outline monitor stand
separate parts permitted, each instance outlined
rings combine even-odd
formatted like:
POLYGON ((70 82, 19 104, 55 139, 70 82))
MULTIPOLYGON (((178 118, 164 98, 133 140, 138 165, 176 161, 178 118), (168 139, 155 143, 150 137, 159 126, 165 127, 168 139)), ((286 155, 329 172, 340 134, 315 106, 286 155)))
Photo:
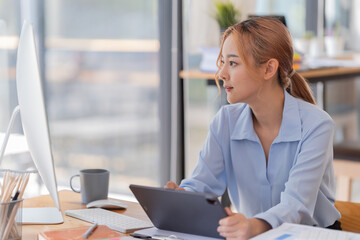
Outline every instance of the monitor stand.
POLYGON ((22 208, 22 224, 59 224, 64 222, 62 214, 57 208, 53 207, 43 207, 39 208, 22 208))
MULTIPOLYGON (((63 217, 61 212, 58 208, 52 207, 42 207, 40 208, 22 208, 22 223, 25 224, 57 224, 62 223, 64 222, 63 217)), ((0 167, 2 162, 2 161, 9 138, 11 129, 14 123, 16 117, 19 113, 20 111, 20 107, 16 106, 12 114, 6 133, 3 140, 0 151, 0 167)))

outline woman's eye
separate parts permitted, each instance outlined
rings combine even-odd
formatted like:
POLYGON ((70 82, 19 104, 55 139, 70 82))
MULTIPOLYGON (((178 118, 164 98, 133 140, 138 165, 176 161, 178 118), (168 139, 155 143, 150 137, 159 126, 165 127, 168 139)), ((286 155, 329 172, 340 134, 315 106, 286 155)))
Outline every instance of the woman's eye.
POLYGON ((222 60, 220 62, 222 66, 225 62, 223 61, 225 60, 222 60))
POLYGON ((236 64, 236 62, 232 61, 230 61, 230 66, 235 66, 236 64))

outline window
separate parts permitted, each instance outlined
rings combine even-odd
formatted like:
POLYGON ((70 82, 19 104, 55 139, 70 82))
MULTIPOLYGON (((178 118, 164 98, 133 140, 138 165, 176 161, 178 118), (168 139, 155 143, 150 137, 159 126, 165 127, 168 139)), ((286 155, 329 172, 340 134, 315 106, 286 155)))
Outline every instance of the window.
POLYGON ((158 161, 159 157, 158 136, 159 130, 158 107, 157 103, 159 91, 158 56, 159 45, 157 23, 157 1, 136 0, 136 1, 117 0, 95 1, 61 1, 46 2, 45 11, 46 20, 45 25, 47 97, 49 118, 57 170, 59 185, 66 185, 70 176, 82 168, 107 168, 111 170, 110 187, 112 192, 128 192, 129 183, 157 185, 159 180, 158 161))
MULTIPOLYGON (((35 31, 38 37, 38 45, 40 60, 40 66, 43 70, 44 90, 58 183, 59 187, 69 187, 69 178, 83 168, 106 168, 110 170, 110 192, 130 194, 128 187, 129 183, 151 185, 160 185, 159 168, 159 141, 160 123, 158 111, 159 92, 159 53, 158 0, 106 0, 102 1, 90 0, 54 0, 52 1, 42 1, 29 9, 34 20, 35 31)), ((0 19, 5 18, 10 25, 20 30, 21 24, 15 21, 20 17, 20 1, 1 1, 0 19), (17 15, 6 16, 9 4, 17 15)), ((10 73, 15 66, 16 58, 16 46, 9 59, 10 73)), ((16 102, 16 90, 11 85, 10 90, 11 101, 16 102)), ((12 31, 11 36, 18 38, 19 32, 12 31)), ((1 130, 6 129, 8 118, 3 125, 1 130)), ((7 82, 13 84, 13 78, 7 82)))

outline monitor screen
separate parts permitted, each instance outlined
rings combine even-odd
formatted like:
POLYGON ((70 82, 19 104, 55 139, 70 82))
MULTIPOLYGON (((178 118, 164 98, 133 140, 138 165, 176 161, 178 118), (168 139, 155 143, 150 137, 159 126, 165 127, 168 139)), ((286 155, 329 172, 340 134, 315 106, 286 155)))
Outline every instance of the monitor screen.
POLYGON ((259 17, 271 17, 277 19, 281 22, 286 26, 287 26, 286 21, 286 20, 285 16, 281 15, 251 15, 247 16, 250 18, 259 17))
POLYGON ((48 124, 39 69, 37 58, 33 28, 29 22, 25 21, 22 28, 18 48, 16 71, 16 79, 18 99, 20 110, 21 120, 31 156, 39 173, 57 208, 60 209, 60 204, 57 189, 57 185, 53 158, 52 154, 48 124))

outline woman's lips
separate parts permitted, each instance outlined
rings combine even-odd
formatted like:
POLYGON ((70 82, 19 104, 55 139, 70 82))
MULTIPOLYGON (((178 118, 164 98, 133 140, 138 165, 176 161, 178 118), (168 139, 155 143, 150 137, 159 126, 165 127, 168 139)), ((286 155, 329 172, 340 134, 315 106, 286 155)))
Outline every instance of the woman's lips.
POLYGON ((224 87, 226 92, 230 92, 233 88, 234 87, 224 87))

